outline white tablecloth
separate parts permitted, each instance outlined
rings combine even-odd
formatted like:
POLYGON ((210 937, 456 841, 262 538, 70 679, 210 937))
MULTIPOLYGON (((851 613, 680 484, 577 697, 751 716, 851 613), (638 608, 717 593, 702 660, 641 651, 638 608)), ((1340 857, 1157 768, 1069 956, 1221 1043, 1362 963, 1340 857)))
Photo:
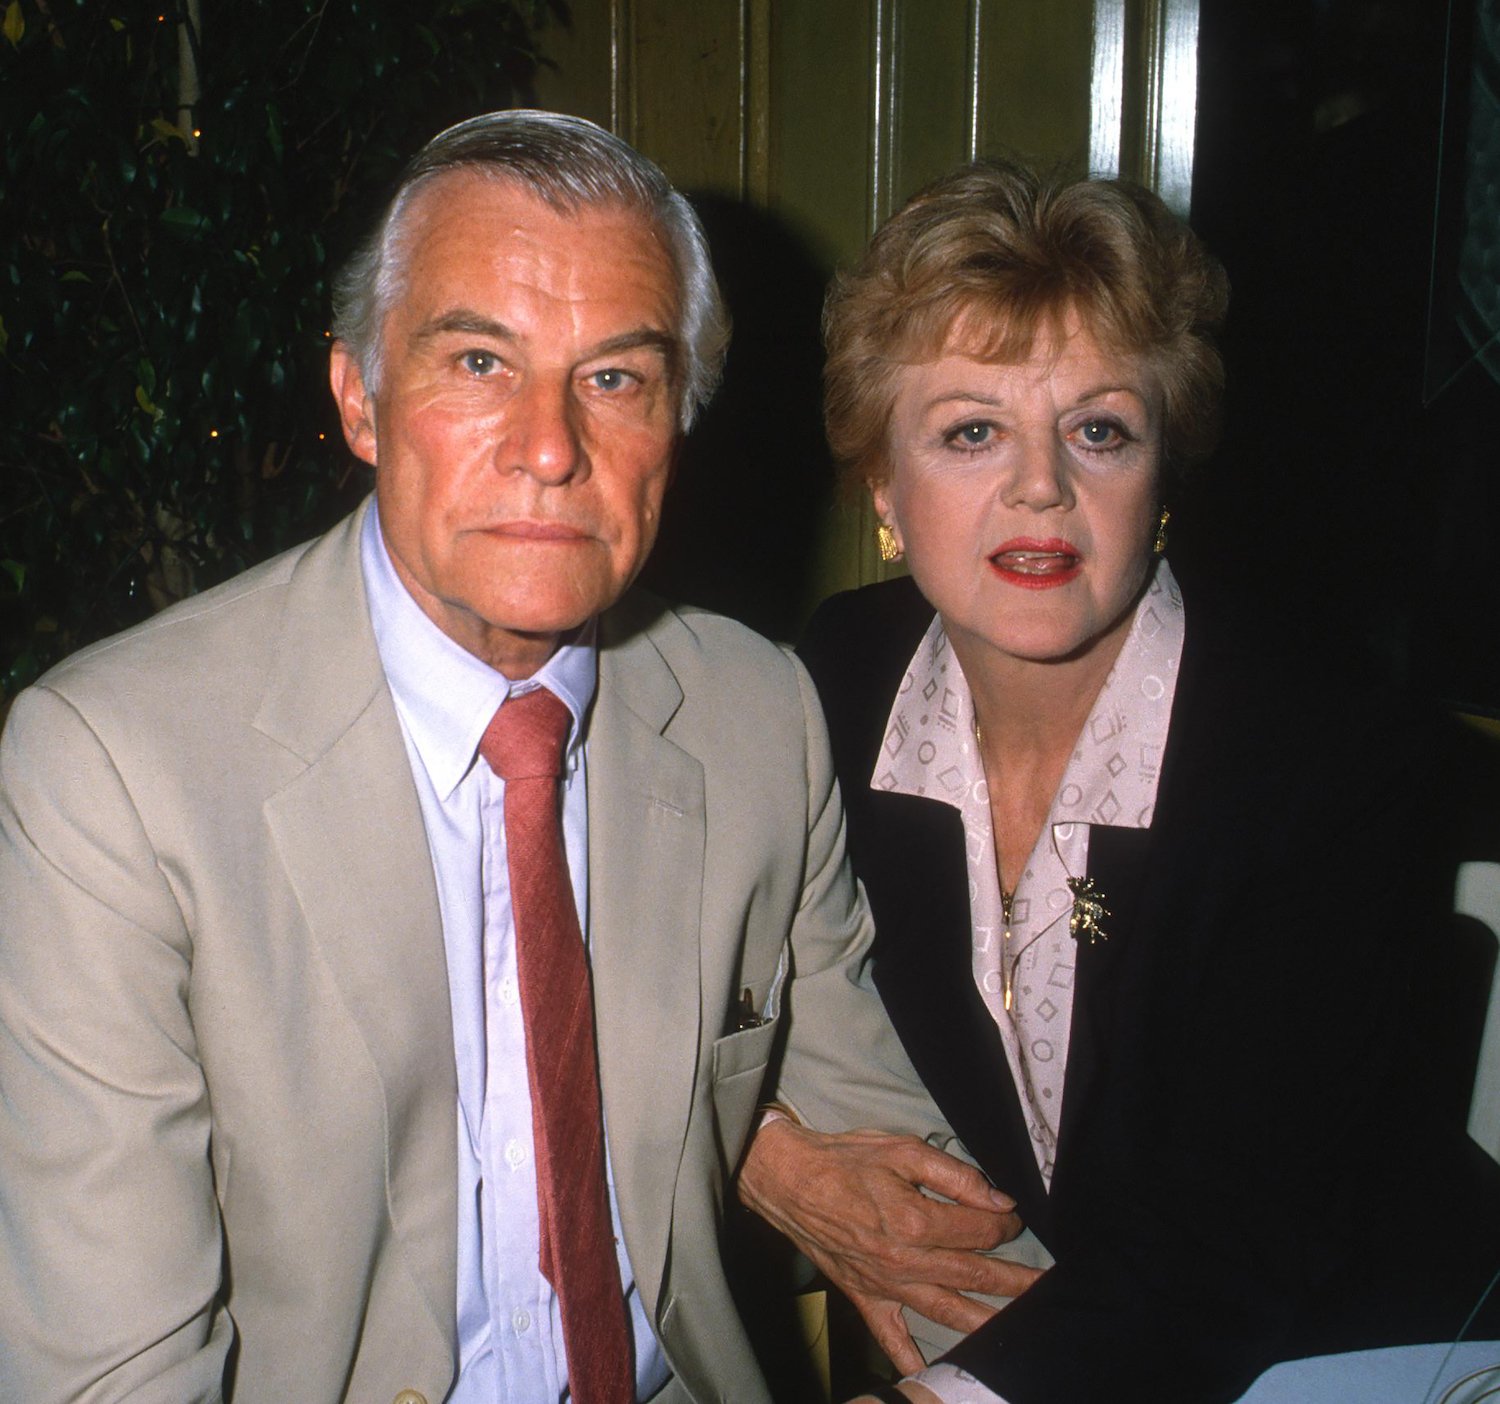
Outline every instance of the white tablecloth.
MULTIPOLYGON (((1457 1346, 1433 1345, 1389 1348, 1291 1361, 1276 1365, 1261 1376, 1243 1397, 1240 1404, 1440 1404, 1476 1404, 1483 1390, 1500 1390, 1500 1341, 1465 1342, 1457 1346), (1443 1393, 1466 1375, 1493 1367, 1482 1380, 1473 1381, 1445 1398, 1443 1393)), ((1485 1404, 1500 1399, 1500 1393, 1485 1395, 1485 1404)))

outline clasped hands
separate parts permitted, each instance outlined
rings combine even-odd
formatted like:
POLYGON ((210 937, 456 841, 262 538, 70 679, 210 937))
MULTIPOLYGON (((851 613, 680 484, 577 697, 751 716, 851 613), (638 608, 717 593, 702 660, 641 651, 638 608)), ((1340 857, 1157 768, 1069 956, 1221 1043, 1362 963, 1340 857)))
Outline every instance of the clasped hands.
MULTIPOLYGON (((983 1255, 1022 1231, 1012 1198, 993 1188, 979 1171, 916 1138, 869 1131, 821 1134, 782 1118, 765 1123, 754 1136, 738 1177, 740 1200, 787 1236, 856 1306, 881 1348, 903 1374, 924 1366, 900 1312, 903 1305, 965 1334, 978 1328, 994 1314, 994 1308, 965 1294, 1020 1295, 1041 1273, 1036 1268, 983 1255)), ((930 1396, 918 1386, 905 1386, 913 1399, 930 1396)))

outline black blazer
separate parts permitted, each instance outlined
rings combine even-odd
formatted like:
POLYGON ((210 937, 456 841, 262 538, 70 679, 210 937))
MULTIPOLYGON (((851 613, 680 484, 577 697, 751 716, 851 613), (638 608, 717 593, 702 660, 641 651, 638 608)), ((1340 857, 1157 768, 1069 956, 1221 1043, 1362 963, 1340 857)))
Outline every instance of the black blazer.
POLYGON ((801 651, 823 699, 847 813, 851 853, 876 915, 875 980, 914 1063, 970 1152, 1053 1253, 1058 1266, 949 1356, 1013 1404, 1234 1399, 1267 1364, 1294 1354, 1454 1335, 1500 1256, 1500 1170, 1469 1142, 1456 1118, 1434 1116, 1427 1056, 1445 1015, 1429 978, 1448 968, 1452 871, 1439 860, 1441 815, 1411 719, 1373 694, 1318 682, 1316 668, 1215 626, 1192 609, 1151 828, 1092 827, 1088 866, 1111 911, 1107 941, 1080 947, 1055 1175, 1049 1194, 1040 1179, 998 1033, 973 983, 966 869, 959 812, 937 801, 869 789, 894 691, 933 613, 907 580, 834 597, 815 616, 801 651))

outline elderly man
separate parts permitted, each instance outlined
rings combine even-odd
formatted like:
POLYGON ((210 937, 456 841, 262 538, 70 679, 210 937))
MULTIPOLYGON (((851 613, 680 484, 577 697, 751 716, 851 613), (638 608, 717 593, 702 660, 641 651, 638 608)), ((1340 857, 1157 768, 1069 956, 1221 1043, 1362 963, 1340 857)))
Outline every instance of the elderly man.
MULTIPOLYGON (((860 972, 868 919, 843 861, 842 823, 817 710, 801 670, 781 651, 725 620, 626 593, 652 544, 678 437, 714 384, 727 333, 698 221, 653 165, 590 123, 549 114, 501 113, 462 123, 423 150, 339 290, 331 380, 350 448, 375 468, 374 502, 316 541, 72 659, 16 701, 0 754, 0 1396, 7 1400, 318 1401, 765 1401, 768 1395, 730 1301, 717 1246, 726 1186, 766 1095, 828 1132, 868 1124, 929 1136, 943 1133, 860 972)), ((931 1181, 974 1201, 981 1237, 1006 1232, 978 1177, 945 1184, 938 1157, 931 1181)), ((797 1152, 781 1128, 777 1164, 797 1152)))

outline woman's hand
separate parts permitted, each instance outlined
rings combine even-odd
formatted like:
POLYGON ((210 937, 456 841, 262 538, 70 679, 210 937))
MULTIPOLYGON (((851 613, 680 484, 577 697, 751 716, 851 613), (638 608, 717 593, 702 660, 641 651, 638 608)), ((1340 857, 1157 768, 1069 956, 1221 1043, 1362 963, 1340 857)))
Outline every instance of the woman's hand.
POLYGON ((763 1125, 753 1138, 738 1179, 740 1200, 787 1236, 856 1306, 880 1346, 898 1369, 909 1373, 924 1366, 900 1312, 903 1305, 965 1334, 984 1324, 995 1310, 964 1295, 971 1292, 1018 1296, 1041 1274, 1038 1269, 982 1255, 1022 1231, 1013 1200, 991 1187, 979 1171, 916 1138, 869 1131, 821 1134, 782 1118, 763 1125))

